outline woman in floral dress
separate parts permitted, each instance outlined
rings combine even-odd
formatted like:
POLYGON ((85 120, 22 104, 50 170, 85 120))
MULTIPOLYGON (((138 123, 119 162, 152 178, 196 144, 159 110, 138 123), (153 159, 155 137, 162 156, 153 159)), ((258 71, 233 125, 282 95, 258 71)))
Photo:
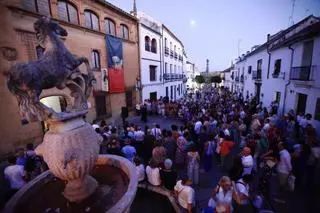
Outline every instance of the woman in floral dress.
POLYGON ((188 142, 186 139, 188 136, 188 132, 185 132, 182 137, 181 135, 177 140, 177 145, 176 156, 175 160, 177 165, 183 165, 185 161, 186 154, 185 149, 188 142))

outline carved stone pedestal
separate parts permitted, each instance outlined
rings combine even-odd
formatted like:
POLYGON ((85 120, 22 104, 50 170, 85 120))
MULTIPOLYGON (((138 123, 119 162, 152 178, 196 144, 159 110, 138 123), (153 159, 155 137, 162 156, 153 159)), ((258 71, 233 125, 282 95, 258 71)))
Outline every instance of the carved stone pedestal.
POLYGON ((48 165, 53 174, 66 182, 66 186, 64 191, 64 195, 70 202, 78 202, 90 196, 97 188, 97 181, 90 176, 89 173, 92 169, 98 157, 99 145, 102 139, 89 124, 84 121, 80 115, 76 117, 72 117, 65 120, 51 120, 49 123, 49 131, 44 136, 43 143, 37 147, 36 152, 38 155, 42 155, 45 161, 48 165))

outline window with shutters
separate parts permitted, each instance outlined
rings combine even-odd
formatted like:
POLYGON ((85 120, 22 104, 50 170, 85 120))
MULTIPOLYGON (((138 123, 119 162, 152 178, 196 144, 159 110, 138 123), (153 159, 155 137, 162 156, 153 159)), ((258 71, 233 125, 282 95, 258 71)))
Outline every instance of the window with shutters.
POLYGON ((50 9, 49 0, 21 0, 22 6, 24 9, 41 14, 41 15, 45 15, 50 16, 51 14, 50 9))
POLYGON ((150 77, 150 81, 156 81, 156 70, 157 66, 150 65, 149 67, 150 77))
POLYGON ((115 27, 115 23, 110 19, 106 18, 105 21, 106 30, 106 34, 109 34, 114 36, 116 35, 115 31, 116 33, 115 27))
POLYGON ((78 12, 75 6, 70 3, 66 1, 58 1, 58 14, 60 19, 74 24, 79 24, 78 13, 78 12))
POLYGON ((146 36, 145 39, 145 49, 146 51, 150 51, 150 47, 151 47, 150 43, 150 39, 149 36, 146 36))
POLYGON ((95 69, 99 69, 100 67, 100 54, 98 50, 94 50, 91 52, 92 68, 95 69))
POLYGON ((99 30, 99 20, 98 16, 91 11, 89 10, 85 10, 85 27, 95 30, 99 30))
POLYGON ((129 31, 127 26, 123 24, 121 24, 120 27, 120 34, 121 38, 125 39, 129 39, 129 31))
POLYGON ((279 76, 281 69, 281 59, 277 59, 275 62, 273 76, 275 77, 279 76))
POLYGON ((169 63, 165 62, 165 74, 167 74, 168 68, 168 64, 169 63))
POLYGON ((157 43, 156 39, 152 39, 151 44, 151 52, 156 53, 157 53, 157 43))

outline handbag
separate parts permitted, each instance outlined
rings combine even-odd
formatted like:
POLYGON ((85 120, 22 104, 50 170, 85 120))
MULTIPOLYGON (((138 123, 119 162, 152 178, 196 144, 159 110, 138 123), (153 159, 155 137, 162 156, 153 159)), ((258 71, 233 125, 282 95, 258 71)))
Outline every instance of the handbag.
POLYGON ((294 175, 290 174, 288 178, 288 187, 289 191, 292 191, 290 192, 294 191, 295 185, 295 181, 296 177, 294 175))

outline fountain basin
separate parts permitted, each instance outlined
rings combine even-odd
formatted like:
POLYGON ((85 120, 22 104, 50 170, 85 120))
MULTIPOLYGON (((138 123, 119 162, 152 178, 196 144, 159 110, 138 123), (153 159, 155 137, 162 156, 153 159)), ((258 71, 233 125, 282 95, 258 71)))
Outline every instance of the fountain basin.
POLYGON ((130 207, 134 199, 137 189, 137 179, 134 165, 126 159, 115 155, 99 155, 98 159, 91 173, 90 174, 99 182, 98 189, 91 196, 79 203, 71 203, 62 194, 65 186, 65 182, 55 176, 49 171, 45 172, 30 182, 15 194, 11 200, 6 205, 4 212, 9 213, 27 213, 62 212, 74 212, 79 213, 83 212, 104 213, 126 213, 130 211, 130 207))

